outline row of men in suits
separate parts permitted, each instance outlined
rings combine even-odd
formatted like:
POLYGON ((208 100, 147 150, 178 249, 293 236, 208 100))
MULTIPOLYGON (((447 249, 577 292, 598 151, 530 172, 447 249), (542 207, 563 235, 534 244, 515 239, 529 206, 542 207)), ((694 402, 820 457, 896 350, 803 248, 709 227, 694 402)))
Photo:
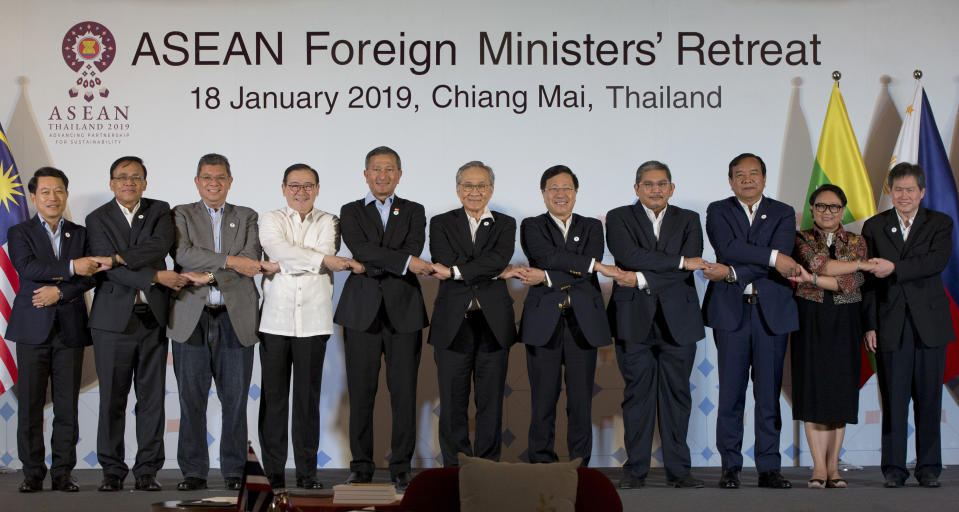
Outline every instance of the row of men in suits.
MULTIPOLYGON (((282 188, 288 206, 257 219, 255 211, 225 203, 232 179, 226 158, 213 154, 200 158, 195 183, 202 200, 170 211, 168 204, 143 198, 147 168, 135 157, 122 157, 110 168, 111 188, 117 198, 87 216, 88 232, 62 219, 68 179, 59 171, 41 169, 28 187, 40 215, 11 231, 11 255, 23 281, 7 336, 18 343, 41 346, 43 357, 18 350, 24 375, 44 367, 21 382, 36 404, 49 374, 70 375, 57 348, 66 343, 74 366, 87 320, 78 297, 98 279, 90 323, 102 393, 97 452, 105 474, 100 490, 120 490, 128 470, 123 460, 123 426, 127 392, 135 378, 138 450, 134 471, 137 489, 159 490, 154 474, 162 464, 163 380, 167 336, 173 339, 174 369, 180 391, 181 418, 178 454, 183 490, 204 489, 209 468, 206 446, 206 404, 212 379, 223 407, 220 467, 229 488, 238 487, 246 452, 246 400, 258 334, 264 376, 259 429, 266 473, 275 487, 283 486, 287 425, 291 368, 293 380, 293 442, 299 487, 315 488, 319 390, 325 346, 334 322, 343 326, 350 411, 351 482, 370 482, 374 468, 372 412, 381 360, 385 361, 392 408, 391 478, 402 488, 408 483, 415 440, 415 393, 423 330, 429 324, 440 383, 440 444, 445 465, 455 465, 458 452, 498 459, 508 350, 518 335, 505 279, 516 278, 529 286, 519 336, 525 344, 532 392, 529 461, 554 462, 555 409, 564 376, 568 400, 568 454, 587 463, 591 449, 590 407, 597 348, 615 339, 618 362, 626 384, 623 406, 628 457, 620 487, 644 486, 657 408, 668 482, 680 488, 704 485, 691 475, 686 434, 691 401, 688 383, 697 341, 705 337, 692 272, 699 269, 711 280, 704 304, 706 324, 714 328, 719 353, 720 391, 717 443, 723 462, 722 488, 739 487, 744 395, 751 365, 757 404, 757 460, 761 487, 790 487, 779 471, 779 398, 786 333, 795 329, 795 309, 786 277, 798 271, 791 254, 795 219, 792 208, 764 196, 765 166, 756 155, 740 154, 728 167, 734 197, 709 205, 706 227, 719 262, 703 261, 699 214, 667 204, 675 188, 668 166, 656 161, 644 163, 635 174, 636 203, 608 212, 606 240, 616 265, 603 265, 603 229, 600 221, 573 214, 579 178, 565 165, 544 171, 540 185, 547 213, 523 220, 519 238, 530 265, 512 267, 516 220, 488 208, 495 181, 493 169, 475 160, 456 172, 456 190, 463 207, 436 216, 429 222, 432 263, 419 258, 426 240, 424 207, 394 194, 403 172, 398 153, 382 146, 367 154, 364 173, 370 191, 366 198, 342 206, 338 226, 353 258, 338 258, 337 218, 313 207, 319 185, 317 171, 300 163, 285 170, 282 188), (428 320, 417 275, 441 279, 431 324, 428 320), (333 316, 331 272, 351 271, 333 316), (604 309, 597 273, 616 281, 607 313, 604 309), (469 441, 468 404, 472 385, 477 406, 475 440, 469 441), (264 273, 263 322, 258 321, 258 295, 252 277, 264 273), (28 265, 40 259, 48 273, 31 274, 28 265), (172 250, 177 268, 167 271, 162 259, 172 250)), ((53 488, 76 490, 69 477, 76 438, 76 390, 54 376, 54 414, 74 417, 54 424, 53 488)), ((39 490, 46 470, 37 421, 42 421, 42 403, 22 414, 18 442, 26 476, 20 490, 39 490)))

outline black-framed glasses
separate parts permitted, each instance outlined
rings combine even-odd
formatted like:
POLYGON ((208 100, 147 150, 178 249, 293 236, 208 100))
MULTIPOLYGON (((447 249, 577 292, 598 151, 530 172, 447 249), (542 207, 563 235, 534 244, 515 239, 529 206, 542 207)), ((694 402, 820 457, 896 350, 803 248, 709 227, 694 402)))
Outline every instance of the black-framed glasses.
POLYGON ((835 214, 839 213, 843 206, 838 204, 815 203, 814 206, 815 210, 820 213, 825 213, 827 210, 831 213, 835 214))
POLYGON ((295 193, 297 193, 301 191, 310 192, 317 188, 317 184, 312 183, 308 183, 304 184, 293 183, 284 185, 295 193))

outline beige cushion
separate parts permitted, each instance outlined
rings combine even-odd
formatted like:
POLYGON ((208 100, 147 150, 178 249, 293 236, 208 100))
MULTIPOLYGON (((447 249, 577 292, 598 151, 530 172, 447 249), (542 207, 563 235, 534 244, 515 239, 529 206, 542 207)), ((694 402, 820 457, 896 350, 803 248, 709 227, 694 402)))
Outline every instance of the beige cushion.
POLYGON ((577 470, 581 463, 579 459, 564 463, 537 464, 495 462, 470 456, 460 453, 459 492, 462 512, 532 512, 541 511, 574 512, 578 479, 577 470))

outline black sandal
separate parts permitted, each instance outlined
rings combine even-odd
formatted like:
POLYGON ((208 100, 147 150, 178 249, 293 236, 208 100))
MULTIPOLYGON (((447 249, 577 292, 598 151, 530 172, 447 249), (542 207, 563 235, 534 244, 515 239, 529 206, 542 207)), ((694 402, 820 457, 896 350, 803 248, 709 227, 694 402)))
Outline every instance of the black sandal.
POLYGON ((847 483, 844 479, 840 478, 830 479, 826 484, 826 488, 847 488, 847 483))
POLYGON ((807 486, 809 488, 815 489, 824 488, 826 484, 826 481, 821 479, 809 479, 807 486))

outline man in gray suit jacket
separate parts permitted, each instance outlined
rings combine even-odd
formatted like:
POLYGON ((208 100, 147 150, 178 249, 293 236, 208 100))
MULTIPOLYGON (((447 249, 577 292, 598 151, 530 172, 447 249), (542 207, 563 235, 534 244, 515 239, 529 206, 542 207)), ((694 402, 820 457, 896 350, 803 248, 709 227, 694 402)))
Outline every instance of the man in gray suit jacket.
POLYGON ((212 379, 215 383, 222 410, 220 442, 220 467, 227 489, 239 489, 247 454, 247 396, 251 379, 254 354, 253 346, 258 342, 258 294, 253 277, 264 270, 258 238, 257 213, 252 209, 225 203, 232 181, 229 163, 221 154, 207 154, 199 160, 195 182, 202 201, 177 206, 174 210, 176 237, 174 256, 176 268, 192 281, 193 286, 183 288, 175 297, 169 316, 168 336, 173 340, 174 371, 178 382, 181 415, 177 459, 185 479, 178 484, 178 490, 204 490, 209 469, 206 417, 208 397, 212 379))

